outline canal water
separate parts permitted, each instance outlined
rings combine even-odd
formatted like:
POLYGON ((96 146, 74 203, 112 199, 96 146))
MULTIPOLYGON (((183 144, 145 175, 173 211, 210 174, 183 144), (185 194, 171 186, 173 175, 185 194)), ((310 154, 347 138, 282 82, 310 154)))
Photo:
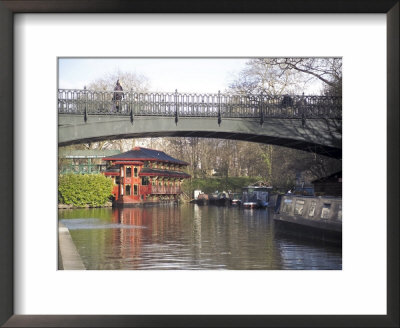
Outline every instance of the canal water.
POLYGON ((108 208, 59 210, 59 220, 66 225, 87 269, 101 270, 160 269, 191 269, 274 270, 289 269, 312 270, 342 270, 342 247, 291 235, 274 224, 271 213, 267 210, 243 209, 233 207, 201 206, 193 204, 163 205, 147 207, 125 208, 108 208))

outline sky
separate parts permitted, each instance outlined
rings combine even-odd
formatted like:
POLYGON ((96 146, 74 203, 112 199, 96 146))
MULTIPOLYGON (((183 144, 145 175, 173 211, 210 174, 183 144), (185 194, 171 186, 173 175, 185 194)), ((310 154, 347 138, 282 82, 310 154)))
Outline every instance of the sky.
POLYGON ((219 91, 224 91, 244 67, 247 59, 192 59, 184 58, 162 59, 158 58, 148 59, 131 58, 121 59, 108 59, 92 58, 88 59, 74 58, 59 59, 59 88, 72 88, 83 89, 84 86, 97 79, 109 73, 120 72, 131 72, 143 75, 149 79, 150 87, 150 91, 175 91, 176 88, 179 92, 202 92, 215 93, 219 91))
MULTIPOLYGON (((250 59, 242 58, 59 58, 59 89, 82 89, 87 85, 97 79, 101 78, 110 73, 123 72, 130 72, 142 75, 148 78, 150 85, 149 91, 168 92, 178 90, 178 92, 205 93, 215 93, 226 90, 229 86, 238 76, 239 72, 246 67, 246 62, 250 59)), ((305 93, 312 94, 318 93, 320 85, 311 85, 305 93)))

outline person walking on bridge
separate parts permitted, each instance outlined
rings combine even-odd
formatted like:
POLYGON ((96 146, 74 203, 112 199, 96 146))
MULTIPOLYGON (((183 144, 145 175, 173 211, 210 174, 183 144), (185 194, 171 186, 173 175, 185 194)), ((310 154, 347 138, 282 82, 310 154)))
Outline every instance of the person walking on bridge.
POLYGON ((113 97, 112 99, 117 112, 119 112, 121 107, 121 101, 124 96, 123 89, 118 79, 115 86, 114 91, 113 97))

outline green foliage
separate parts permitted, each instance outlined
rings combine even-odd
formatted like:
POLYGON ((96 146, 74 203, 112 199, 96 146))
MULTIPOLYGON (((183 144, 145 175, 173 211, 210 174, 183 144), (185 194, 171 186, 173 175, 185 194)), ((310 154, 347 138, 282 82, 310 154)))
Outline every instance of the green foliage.
POLYGON ((58 186, 58 199, 59 203, 67 204, 71 204, 75 206, 100 206, 104 205, 112 194, 112 190, 113 184, 111 179, 99 174, 95 174, 91 175, 87 174, 82 175, 72 174, 68 174, 64 175, 59 175, 58 186))
POLYGON ((194 190, 201 190, 205 193, 212 193, 216 191, 226 191, 231 190, 232 192, 237 191, 237 192, 241 191, 241 188, 252 184, 263 179, 260 177, 227 177, 229 178, 221 177, 214 177, 210 178, 203 178, 189 179, 184 181, 182 185, 183 191, 191 196, 194 190))

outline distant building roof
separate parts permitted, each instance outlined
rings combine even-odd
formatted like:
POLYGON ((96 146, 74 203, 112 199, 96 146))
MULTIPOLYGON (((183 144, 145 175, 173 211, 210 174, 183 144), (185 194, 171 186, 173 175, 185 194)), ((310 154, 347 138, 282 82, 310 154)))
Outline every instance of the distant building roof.
POLYGON ((314 184, 317 183, 321 183, 329 181, 332 181, 341 182, 342 176, 342 171, 338 171, 340 172, 336 172, 328 176, 317 179, 311 182, 314 184))
POLYGON ((59 149, 58 153, 58 157, 61 158, 103 158, 107 156, 112 156, 120 153, 120 151, 118 150, 101 150, 97 149, 79 150, 71 150, 59 149))
POLYGON ((132 150, 112 156, 105 157, 103 160, 109 160, 113 161, 118 160, 141 160, 158 161, 171 163, 183 165, 188 165, 188 163, 174 158, 161 151, 140 147, 136 147, 132 149, 132 150))

